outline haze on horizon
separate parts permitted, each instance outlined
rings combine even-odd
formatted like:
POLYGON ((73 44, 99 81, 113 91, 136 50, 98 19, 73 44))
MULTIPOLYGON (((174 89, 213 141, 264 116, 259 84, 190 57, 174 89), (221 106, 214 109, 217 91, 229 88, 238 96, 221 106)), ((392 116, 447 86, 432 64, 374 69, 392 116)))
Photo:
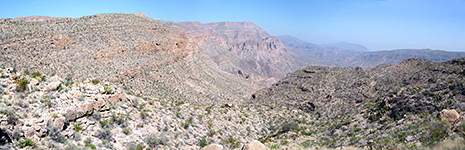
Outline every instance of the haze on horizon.
POLYGON ((144 12, 148 17, 178 22, 187 21, 199 21, 203 23, 227 21, 247 21, 255 23, 272 35, 290 35, 315 44, 322 44, 338 42, 347 42, 361 44, 373 51, 381 50, 405 49, 410 48, 421 49, 426 48, 453 51, 465 51, 465 0, 446 0, 442 1, 428 0, 364 0, 356 1, 342 0, 328 1, 324 0, 308 1, 281 1, 277 0, 265 1, 216 1, 210 0, 190 1, 172 0, 152 1, 148 0, 128 1, 116 1, 104 0, 95 2, 90 0, 76 1, 53 1, 27 0, 22 2, 12 1, 1 1, 0 18, 13 18, 21 16, 77 17, 105 13, 131 13, 144 12))

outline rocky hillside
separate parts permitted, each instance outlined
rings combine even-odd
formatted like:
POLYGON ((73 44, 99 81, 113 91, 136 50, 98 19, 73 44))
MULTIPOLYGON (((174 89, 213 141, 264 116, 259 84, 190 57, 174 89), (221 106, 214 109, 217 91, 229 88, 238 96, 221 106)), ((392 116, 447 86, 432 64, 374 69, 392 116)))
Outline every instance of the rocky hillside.
POLYGON ((207 150, 212 148, 237 149, 266 149, 270 148, 277 149, 288 146, 300 147, 298 143, 291 140, 271 141, 266 136, 275 133, 269 127, 277 128, 281 124, 275 124, 271 121, 280 122, 294 118, 309 118, 304 111, 283 109, 281 110, 259 105, 210 104, 202 105, 180 100, 156 98, 139 95, 135 96, 116 85, 94 79, 80 80, 74 79, 70 76, 61 77, 42 74, 38 72, 17 72, 12 68, 1 67, 0 72, 0 149, 157 149, 199 149, 203 147, 207 150))
MULTIPOLYGON (((294 121, 296 135, 308 134, 301 129, 306 129, 310 130, 308 141, 311 145, 326 146, 332 148, 350 145, 361 147, 378 149, 383 148, 409 148, 421 146, 432 146, 442 141, 459 140, 465 137, 465 124, 463 116, 465 109, 465 77, 465 59, 461 58, 445 62, 437 63, 421 59, 407 59, 396 65, 388 67, 357 71, 343 68, 309 67, 298 71, 281 80, 269 88, 261 90, 252 96, 252 103, 259 103, 267 106, 279 108, 286 106, 307 112, 312 117, 294 121)), ((276 138, 282 136, 278 134, 276 138)))
POLYGON ((209 30, 215 30, 209 38, 219 40, 202 40, 204 32, 196 29, 180 28, 162 21, 149 18, 140 12, 139 14, 105 14, 75 18, 27 17, 0 20, 0 61, 8 66, 30 72, 40 72, 65 76, 69 75, 76 79, 97 79, 115 84, 134 94, 149 95, 161 98, 182 99, 204 103, 230 101, 239 102, 256 90, 264 87, 289 72, 297 69, 289 66, 288 61, 281 59, 280 55, 285 55, 279 40, 274 39, 258 27, 250 23, 224 23, 210 24, 205 28, 209 30), (240 43, 250 43, 254 45, 256 38, 260 44, 256 47, 239 47, 240 43), (241 55, 232 53, 233 46, 241 50, 241 55))

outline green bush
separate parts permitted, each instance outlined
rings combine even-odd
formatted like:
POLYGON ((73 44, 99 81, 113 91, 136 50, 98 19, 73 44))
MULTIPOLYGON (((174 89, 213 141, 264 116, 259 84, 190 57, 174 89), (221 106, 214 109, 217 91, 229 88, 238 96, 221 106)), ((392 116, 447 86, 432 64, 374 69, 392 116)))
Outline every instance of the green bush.
POLYGON ((97 79, 93 79, 92 81, 91 79, 91 83, 95 84, 99 84, 101 82, 97 79))
POLYGON ((41 73, 37 72, 35 72, 31 74, 32 77, 40 81, 44 81, 45 79, 45 75, 44 77, 41 73))
POLYGON ((63 82, 64 82, 65 86, 69 86, 75 83, 72 81, 72 75, 70 74, 68 74, 65 78, 63 82))
POLYGON ((288 122, 284 124, 283 125, 280 132, 283 133, 284 133, 298 129, 299 127, 298 123, 294 122, 288 122))
POLYGON ((47 98, 48 99, 45 99, 43 103, 46 105, 44 106, 51 107, 52 104, 51 99, 47 98))
POLYGON ((223 141, 227 146, 228 144, 231 149, 239 148, 241 145, 239 141, 235 138, 233 136, 229 136, 228 138, 223 141))
POLYGON ((86 147, 88 147, 94 150, 96 149, 96 146, 94 144, 90 144, 86 147))
POLYGON ((82 128, 80 124, 81 123, 74 123, 74 128, 75 132, 80 132, 78 131, 82 130, 82 128))
POLYGON ((21 92, 21 91, 25 91, 27 87, 27 85, 29 82, 27 79, 23 78, 21 79, 17 82, 16 89, 16 91, 21 92))
POLYGON ((206 138, 206 136, 203 136, 199 141, 199 147, 201 148, 207 146, 209 143, 206 138))
POLYGON ((55 126, 51 125, 53 126, 48 126, 47 129, 47 135, 52 139, 57 142, 64 143, 66 142, 66 137, 62 135, 59 128, 55 126))
POLYGON ((87 146, 91 144, 91 142, 92 142, 90 137, 89 137, 85 139, 84 142, 85 146, 87 146))
POLYGON ((104 86, 104 94, 113 94, 114 93, 113 88, 110 87, 110 85, 106 84, 104 86))
POLYGON ((35 144, 31 139, 27 138, 24 140, 25 141, 21 143, 23 147, 33 147, 34 149, 35 145, 35 144))
POLYGON ((153 138, 155 137, 149 137, 147 140, 147 145, 150 145, 148 146, 153 148, 159 145, 166 145, 167 142, 165 138, 165 140, 161 139, 153 138))
POLYGON ((428 132, 420 138, 420 140, 423 144, 428 145, 430 145, 441 141, 447 137, 448 137, 449 133, 450 126, 448 122, 444 121, 436 121, 432 123, 431 126, 427 127, 428 132))
POLYGON ((303 146, 305 148, 310 148, 313 144, 313 142, 308 140, 303 142, 302 141, 301 146, 303 146))

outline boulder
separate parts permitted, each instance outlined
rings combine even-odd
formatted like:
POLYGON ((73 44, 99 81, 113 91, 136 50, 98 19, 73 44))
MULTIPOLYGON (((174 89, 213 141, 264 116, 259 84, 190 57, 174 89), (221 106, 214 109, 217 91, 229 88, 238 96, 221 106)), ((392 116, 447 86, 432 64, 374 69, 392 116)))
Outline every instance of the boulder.
POLYGON ((452 110, 445 109, 440 112, 440 116, 442 120, 445 120, 453 122, 457 120, 460 116, 457 112, 456 110, 450 109, 452 110))
POLYGON ((58 86, 62 83, 60 82, 52 82, 48 84, 47 85, 45 88, 47 91, 52 91, 57 90, 58 86))
POLYGON ((127 100, 126 99, 126 97, 124 93, 119 93, 121 94, 116 94, 110 97, 109 99, 110 103, 114 105, 114 104, 118 104, 119 102, 127 100))
POLYGON ((209 145, 204 147, 199 150, 222 150, 223 148, 223 146, 218 144, 211 144, 209 145))
POLYGON ((30 85, 38 85, 39 83, 39 81, 37 79, 33 78, 32 80, 31 78, 30 85))
POLYGON ((251 141, 253 142, 248 143, 248 144, 243 146, 242 150, 269 150, 269 148, 268 148, 260 142, 256 140, 251 141))
POLYGON ((61 82, 61 78, 56 75, 51 77, 50 77, 49 81, 54 82, 61 82))
POLYGON ((65 119, 67 118, 63 117, 56 117, 58 118, 54 118, 50 119, 48 123, 46 124, 51 124, 57 127, 61 130, 63 129, 65 123, 65 119))

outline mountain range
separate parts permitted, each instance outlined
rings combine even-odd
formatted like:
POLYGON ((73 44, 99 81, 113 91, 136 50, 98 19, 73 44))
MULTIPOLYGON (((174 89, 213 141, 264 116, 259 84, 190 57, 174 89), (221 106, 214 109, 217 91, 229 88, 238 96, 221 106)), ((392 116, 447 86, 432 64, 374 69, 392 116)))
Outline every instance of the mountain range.
POLYGON ((365 69, 369 69, 374 68, 380 65, 382 66, 396 64, 408 58, 421 58, 437 62, 441 62, 457 58, 465 57, 465 52, 452 52, 440 50, 420 49, 406 49, 394 50, 374 51, 370 51, 360 44, 346 43, 341 42, 321 45, 314 44, 289 36, 278 36, 282 43, 289 48, 291 52, 298 56, 308 64, 306 65, 331 66, 346 67, 348 68, 361 67, 365 69))

